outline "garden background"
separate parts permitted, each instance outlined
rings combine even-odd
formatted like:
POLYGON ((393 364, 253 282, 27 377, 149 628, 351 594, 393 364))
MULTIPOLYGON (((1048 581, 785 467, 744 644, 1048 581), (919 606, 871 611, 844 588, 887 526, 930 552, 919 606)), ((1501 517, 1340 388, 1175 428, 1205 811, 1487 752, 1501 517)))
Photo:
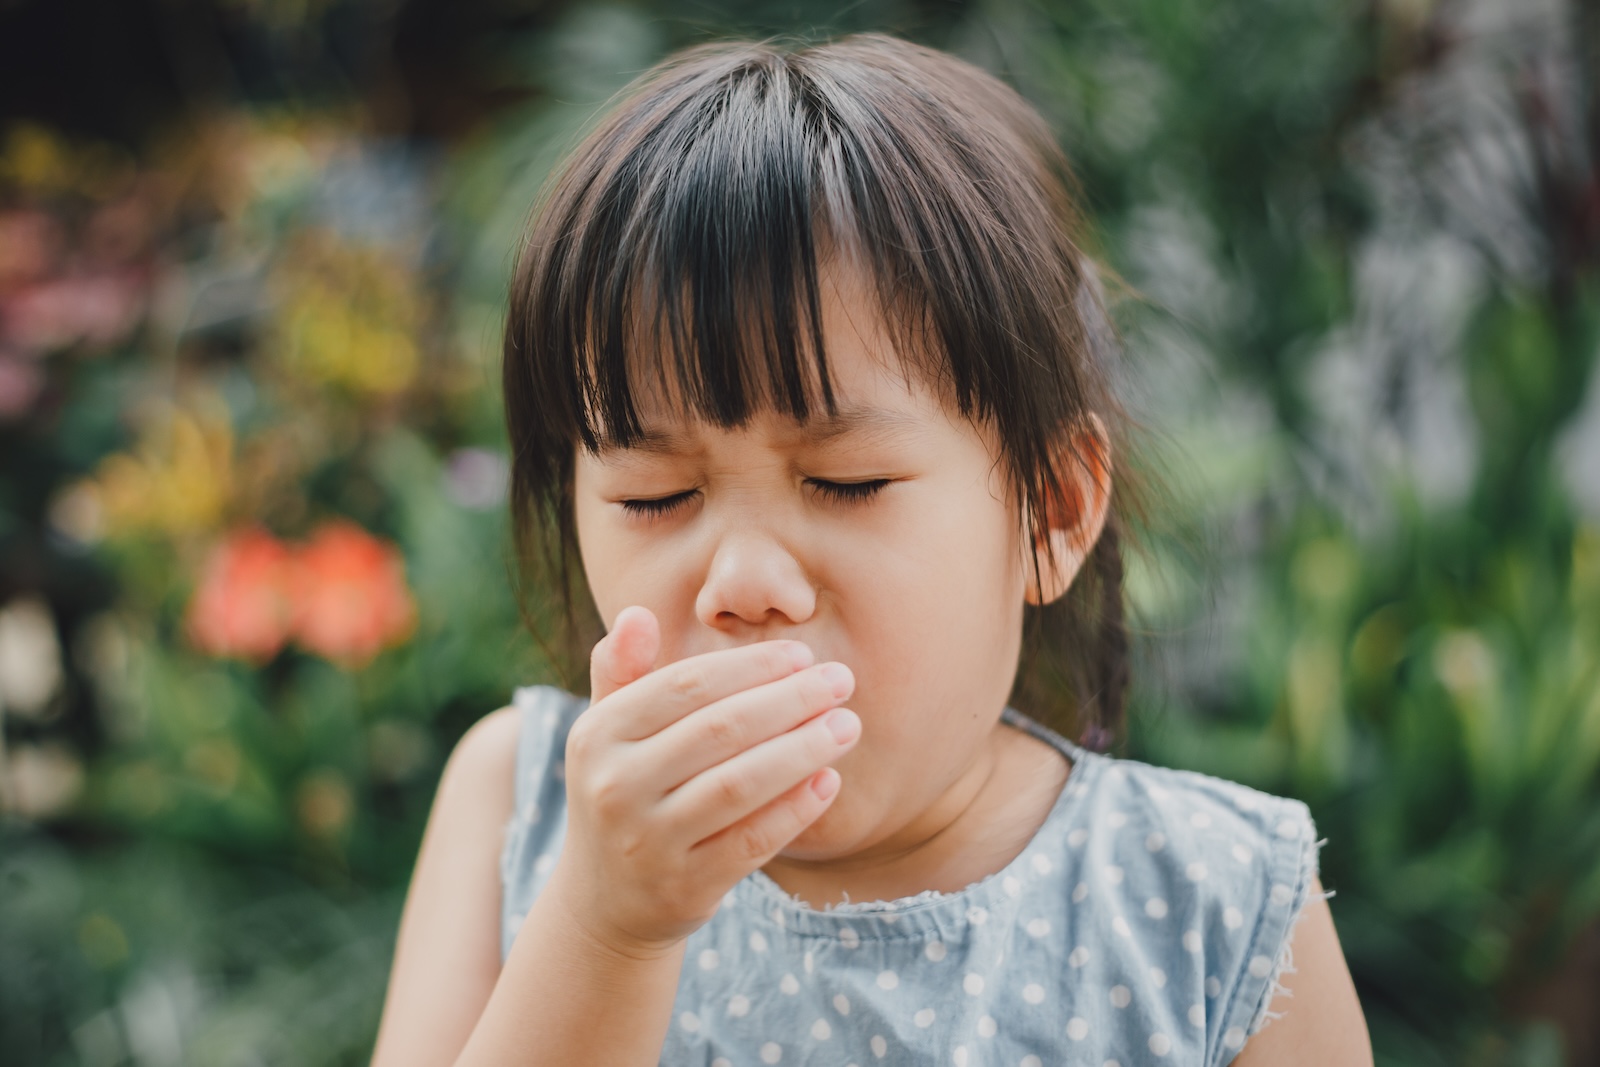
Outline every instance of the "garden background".
POLYGON ((1324 879, 1382 1065, 1600 1065, 1600 316, 1600 6, 1586 0, 1026 0, 580 4, 559 0, 3 0, 0 25, 0 1063, 30 1066, 365 1064, 375 1033, 402 897, 443 760, 467 726, 549 672, 510 595, 497 339, 512 245, 541 176, 612 91, 670 48, 720 35, 890 30, 964 55, 1009 79, 1050 117, 1076 166, 1094 224, 1084 243, 1121 277, 1122 371, 1170 490, 1159 531, 1132 570, 1142 661, 1126 755, 1213 772, 1308 801, 1326 838, 1324 879))

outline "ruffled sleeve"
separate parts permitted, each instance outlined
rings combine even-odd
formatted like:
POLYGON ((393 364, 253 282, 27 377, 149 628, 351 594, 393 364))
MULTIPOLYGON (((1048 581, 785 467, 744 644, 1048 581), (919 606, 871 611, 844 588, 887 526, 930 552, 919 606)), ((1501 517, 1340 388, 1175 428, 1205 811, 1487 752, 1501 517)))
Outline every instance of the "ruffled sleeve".
POLYGON ((1287 1000, 1272 1004, 1282 974, 1291 969, 1290 938, 1316 881, 1318 840, 1307 805, 1206 775, 1116 759, 1104 773, 1105 783, 1086 798, 1098 828, 1116 828, 1101 862, 1115 864, 1115 897, 1134 921, 1113 917, 1113 945, 1156 968, 1124 966, 1125 973, 1159 975, 1135 996, 1163 1007, 1151 1017, 1150 1051, 1161 1058, 1180 1048, 1178 1035, 1194 1034, 1206 1067, 1221 1067, 1233 1060, 1248 1038, 1289 1005, 1287 1000))
POLYGON ((1208 992, 1217 992, 1207 1037, 1205 1064, 1220 1067, 1232 1061, 1248 1039, 1286 1008, 1287 1002, 1274 1003, 1283 973, 1292 972, 1291 941, 1295 925, 1311 895, 1317 876, 1319 842, 1309 808, 1298 800, 1274 796, 1218 779, 1204 779, 1206 796, 1217 804, 1212 823, 1223 832, 1215 840, 1219 865, 1234 867, 1226 891, 1209 903, 1206 944, 1208 992))

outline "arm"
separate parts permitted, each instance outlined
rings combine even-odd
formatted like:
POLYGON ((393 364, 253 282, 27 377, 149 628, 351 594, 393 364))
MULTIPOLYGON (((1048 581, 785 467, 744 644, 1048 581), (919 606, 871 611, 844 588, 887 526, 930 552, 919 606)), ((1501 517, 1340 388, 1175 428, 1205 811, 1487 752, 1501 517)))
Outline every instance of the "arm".
POLYGON ((499 952, 500 896, 498 862, 504 824, 511 817, 518 723, 516 708, 503 708, 470 728, 447 762, 422 844, 403 915, 372 1067, 469 1067, 480 1064, 656 1064, 667 1028, 682 958, 682 945, 660 955, 623 956, 592 940, 560 907, 559 894, 542 892, 527 916, 502 971, 499 952))
MULTIPOLYGON (((1315 895, 1309 899, 1294 931, 1293 952, 1294 973, 1284 973, 1279 980, 1294 1000, 1276 1000, 1270 1007, 1285 1013, 1250 1038, 1233 1062, 1234 1067, 1275 1067, 1286 1063, 1314 1067, 1372 1067, 1373 1056, 1366 1024, 1338 939, 1327 902, 1315 895)), ((1319 882, 1313 884, 1312 894, 1321 894, 1319 882)))
POLYGON ((432 808, 404 907, 372 1067, 436 1067, 453 1062, 472 1032, 493 989, 500 970, 498 858, 502 828, 511 815, 518 725, 516 709, 507 707, 486 716, 466 733, 448 760, 432 808))

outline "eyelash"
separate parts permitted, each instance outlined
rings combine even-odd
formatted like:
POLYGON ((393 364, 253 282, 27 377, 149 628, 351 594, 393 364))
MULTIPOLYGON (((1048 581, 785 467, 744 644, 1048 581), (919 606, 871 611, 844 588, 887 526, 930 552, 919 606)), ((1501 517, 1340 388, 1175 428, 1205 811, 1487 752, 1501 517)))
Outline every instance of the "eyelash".
MULTIPOLYGON (((808 479, 808 483, 831 502, 843 504, 862 503, 876 495, 890 483, 890 479, 877 479, 861 482, 845 483, 808 479)), ((666 497, 650 499, 628 499, 619 502, 626 512, 649 518, 663 518, 688 503, 697 491, 690 490, 666 497)))

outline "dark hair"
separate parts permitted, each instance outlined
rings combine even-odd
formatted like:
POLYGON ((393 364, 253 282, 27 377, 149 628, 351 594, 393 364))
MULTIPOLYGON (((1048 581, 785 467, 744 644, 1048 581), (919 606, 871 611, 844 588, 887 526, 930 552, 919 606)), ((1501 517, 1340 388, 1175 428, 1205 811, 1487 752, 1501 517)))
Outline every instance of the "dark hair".
MULTIPOLYGON (((570 641, 579 641, 571 576, 576 544, 571 488, 576 448, 595 448, 602 434, 625 448, 640 432, 633 390, 650 367, 701 417, 731 428, 765 404, 799 419, 834 406, 820 324, 819 268, 845 255, 870 279, 902 358, 946 391, 964 416, 996 427, 1015 499, 1038 521, 1065 506, 1058 457, 1090 411, 1100 416, 1120 454, 1121 414, 1108 387, 1105 354, 1115 342, 1092 269, 1075 244, 1074 183, 1065 159, 1039 114, 1001 81, 952 56, 887 36, 861 35, 794 50, 770 43, 717 44, 681 51, 640 77, 552 180, 536 209, 512 284, 504 344, 504 397, 512 452, 511 507, 517 557, 529 586, 556 594, 570 641)), ((1057 696, 1040 719, 1101 749, 1120 727, 1128 676, 1120 540, 1127 510, 1126 478, 1119 457, 1110 518, 1093 554, 1066 597, 1030 614, 1020 690, 1057 696), (1059 708, 1063 681, 1074 706, 1059 708)))

